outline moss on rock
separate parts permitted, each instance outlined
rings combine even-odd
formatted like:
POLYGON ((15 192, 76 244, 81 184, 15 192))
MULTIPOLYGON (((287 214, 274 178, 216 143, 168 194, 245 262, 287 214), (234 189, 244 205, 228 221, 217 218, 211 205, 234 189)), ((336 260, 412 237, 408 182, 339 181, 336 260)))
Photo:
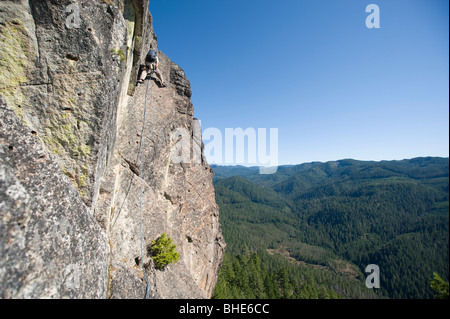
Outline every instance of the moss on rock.
POLYGON ((123 63, 124 62, 126 61, 126 57, 125 54, 121 48, 113 48, 112 50, 111 48, 111 53, 117 55, 123 63))
POLYGON ((27 33, 22 21, 15 19, 8 22, 3 26, 0 27, 0 94, 4 97, 7 102, 13 109, 18 117, 23 119, 23 111, 22 107, 26 104, 25 97, 20 86, 28 81, 27 74, 31 66, 31 61, 35 56, 31 40, 27 33))

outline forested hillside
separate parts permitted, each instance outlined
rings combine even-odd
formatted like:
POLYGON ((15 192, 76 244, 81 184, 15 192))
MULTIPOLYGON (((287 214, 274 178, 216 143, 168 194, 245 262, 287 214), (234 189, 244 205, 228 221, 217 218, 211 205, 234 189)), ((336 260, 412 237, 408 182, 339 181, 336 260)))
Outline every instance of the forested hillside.
POLYGON ((429 283, 434 271, 447 281, 449 276, 449 160, 445 158, 417 158, 400 161, 365 162, 353 160, 279 167, 277 173, 270 175, 259 175, 257 169, 241 167, 214 167, 216 200, 220 208, 223 233, 228 246, 215 294, 216 298, 260 297, 279 298, 434 298, 434 293, 429 283), (381 287, 375 291, 365 287, 365 269, 368 264, 376 264, 380 267, 381 287))

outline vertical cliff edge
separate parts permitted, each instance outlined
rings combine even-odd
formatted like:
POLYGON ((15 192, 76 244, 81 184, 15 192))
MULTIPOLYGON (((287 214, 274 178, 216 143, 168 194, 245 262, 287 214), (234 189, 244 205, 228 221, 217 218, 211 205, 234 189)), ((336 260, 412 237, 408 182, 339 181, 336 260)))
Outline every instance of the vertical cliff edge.
POLYGON ((145 298, 148 284, 149 298, 208 298, 212 295, 225 248, 212 181, 213 172, 203 156, 198 124, 194 118, 190 84, 182 69, 159 51, 161 71, 168 85, 161 88, 153 78, 136 87, 136 78, 149 48, 157 49, 157 38, 153 31, 151 14, 148 10, 149 0, 17 0, 0 2, 0 298, 145 298), (161 270, 156 270, 148 248, 163 232, 172 238, 180 255, 180 261, 161 270), (180 140, 175 138, 189 139, 187 160, 179 162, 180 140), (144 258, 141 258, 141 238, 144 258))

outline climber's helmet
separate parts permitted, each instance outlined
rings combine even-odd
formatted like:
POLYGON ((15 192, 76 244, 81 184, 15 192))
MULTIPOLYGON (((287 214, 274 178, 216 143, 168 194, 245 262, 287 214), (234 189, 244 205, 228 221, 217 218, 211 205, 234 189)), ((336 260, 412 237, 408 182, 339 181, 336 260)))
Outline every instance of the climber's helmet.
POLYGON ((155 50, 150 50, 147 55, 146 57, 146 61, 151 63, 153 62, 157 62, 157 51, 155 50))

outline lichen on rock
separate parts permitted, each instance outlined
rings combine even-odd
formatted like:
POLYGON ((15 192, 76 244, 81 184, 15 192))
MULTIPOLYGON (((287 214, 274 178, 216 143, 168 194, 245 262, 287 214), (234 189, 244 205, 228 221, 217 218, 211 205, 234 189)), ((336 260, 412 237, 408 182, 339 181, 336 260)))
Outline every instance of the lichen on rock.
POLYGON ((29 38, 24 26, 23 22, 17 19, 13 19, 0 26, 0 93, 14 110, 19 117, 23 119, 22 107, 24 106, 25 98, 21 88, 28 80, 29 71, 31 67, 31 62, 34 58, 33 49, 29 38))

